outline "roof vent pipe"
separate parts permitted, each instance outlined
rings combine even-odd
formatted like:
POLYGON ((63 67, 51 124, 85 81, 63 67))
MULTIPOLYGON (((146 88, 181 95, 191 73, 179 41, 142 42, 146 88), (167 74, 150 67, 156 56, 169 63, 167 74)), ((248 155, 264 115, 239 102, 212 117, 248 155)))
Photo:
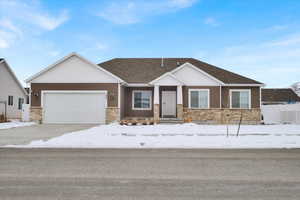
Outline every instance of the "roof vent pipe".
POLYGON ((161 67, 164 67, 164 61, 162 56, 161 61, 161 67))

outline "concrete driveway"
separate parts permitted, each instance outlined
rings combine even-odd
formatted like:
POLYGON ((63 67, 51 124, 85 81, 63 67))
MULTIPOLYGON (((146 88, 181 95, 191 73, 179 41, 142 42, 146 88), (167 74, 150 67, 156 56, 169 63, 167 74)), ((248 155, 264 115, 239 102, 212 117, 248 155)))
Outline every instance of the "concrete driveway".
POLYGON ((8 129, 0 130, 0 146, 9 145, 20 145, 27 144, 34 140, 47 140, 54 137, 60 136, 66 133, 77 131, 90 128, 97 125, 83 124, 71 124, 73 125, 67 124, 69 125, 63 124, 44 124, 40 125, 37 125, 25 127, 21 127, 8 129))

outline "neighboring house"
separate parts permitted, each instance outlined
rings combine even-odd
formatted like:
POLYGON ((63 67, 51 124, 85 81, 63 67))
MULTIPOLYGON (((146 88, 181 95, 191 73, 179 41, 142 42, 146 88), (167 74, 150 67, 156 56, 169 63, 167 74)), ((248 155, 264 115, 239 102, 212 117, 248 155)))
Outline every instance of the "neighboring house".
POLYGON ((290 88, 265 88, 263 89, 262 90, 262 104, 265 105, 288 104, 297 103, 300 103, 300 97, 290 88))
POLYGON ((300 82, 296 82, 298 83, 294 83, 291 87, 298 96, 300 96, 300 82))
POLYGON ((142 120, 151 119, 157 122, 170 119, 209 123, 234 123, 239 121, 242 113, 243 123, 259 123, 261 118, 260 111, 260 94, 263 84, 259 82, 208 64, 192 58, 140 58, 114 59, 96 65, 77 54, 72 53, 28 79, 31 89, 31 120, 41 120, 45 123, 108 123, 125 119, 133 119, 142 120))
POLYGON ((5 114, 5 111, 8 119, 20 119, 21 117, 22 108, 22 104, 26 102, 27 94, 23 87, 16 77, 12 70, 6 61, 2 58, 0 58, 0 114, 5 114))

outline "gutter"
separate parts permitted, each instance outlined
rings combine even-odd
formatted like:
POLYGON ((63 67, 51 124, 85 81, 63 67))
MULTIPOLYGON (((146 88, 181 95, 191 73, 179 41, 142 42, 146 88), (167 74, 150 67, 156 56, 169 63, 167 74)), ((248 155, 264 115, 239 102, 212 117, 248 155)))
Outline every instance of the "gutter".
POLYGON ((261 83, 262 84, 225 84, 222 86, 256 86, 265 87, 265 84, 261 83))

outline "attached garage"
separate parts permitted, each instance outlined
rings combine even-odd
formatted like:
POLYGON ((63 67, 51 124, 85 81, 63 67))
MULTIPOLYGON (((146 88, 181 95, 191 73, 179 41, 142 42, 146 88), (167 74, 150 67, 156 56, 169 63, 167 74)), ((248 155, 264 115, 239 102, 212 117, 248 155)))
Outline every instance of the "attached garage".
POLYGON ((79 91, 75 90, 69 91, 50 91, 42 91, 42 99, 43 119, 43 123, 72 123, 76 124, 91 123, 100 124, 105 123, 106 114, 105 110, 107 106, 107 91, 79 91))
POLYGON ((110 123, 119 120, 120 110, 120 98, 119 91, 120 85, 125 82, 110 72, 75 53, 72 53, 67 56, 54 63, 28 79, 26 81, 30 86, 30 119, 33 121, 40 121, 43 123, 81 123, 93 123, 97 124, 104 123, 110 123))

